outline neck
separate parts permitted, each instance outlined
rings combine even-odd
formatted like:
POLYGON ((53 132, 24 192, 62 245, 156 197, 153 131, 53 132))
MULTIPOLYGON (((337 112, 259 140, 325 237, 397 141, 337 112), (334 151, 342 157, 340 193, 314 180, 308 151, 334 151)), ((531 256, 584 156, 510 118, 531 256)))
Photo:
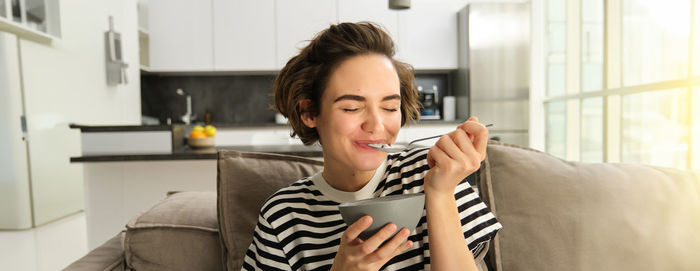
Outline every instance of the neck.
POLYGON ((336 189, 347 192, 355 192, 363 188, 371 179, 376 171, 377 170, 364 171, 360 171, 343 166, 336 163, 325 163, 322 175, 329 185, 336 189))

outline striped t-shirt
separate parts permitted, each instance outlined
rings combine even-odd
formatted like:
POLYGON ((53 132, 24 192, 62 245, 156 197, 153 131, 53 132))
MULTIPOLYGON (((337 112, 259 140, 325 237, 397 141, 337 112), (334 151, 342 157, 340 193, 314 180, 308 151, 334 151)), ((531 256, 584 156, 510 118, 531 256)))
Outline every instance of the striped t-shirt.
MULTIPOLYGON (((423 179, 429 169, 426 158, 428 149, 422 148, 390 155, 376 171, 372 179, 361 190, 354 192, 340 191, 330 186, 319 173, 297 181, 290 186, 280 190, 267 199, 262 208, 254 234, 252 243, 247 250, 242 270, 329 270, 338 249, 341 236, 347 227, 338 211, 338 205, 345 202, 377 197, 400 194, 424 193, 423 179)), ((463 232, 469 248, 475 257, 484 253, 489 241, 502 226, 479 197, 477 193, 465 179, 455 188, 455 195, 463 232)), ((419 223, 407 238, 413 242, 412 247, 388 261, 380 270, 430 270, 430 255, 425 208, 419 223)))

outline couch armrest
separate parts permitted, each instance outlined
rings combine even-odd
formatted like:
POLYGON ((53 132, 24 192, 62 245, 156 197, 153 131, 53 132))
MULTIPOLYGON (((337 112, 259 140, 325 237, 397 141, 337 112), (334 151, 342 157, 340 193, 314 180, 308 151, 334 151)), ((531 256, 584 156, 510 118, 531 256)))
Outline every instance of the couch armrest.
POLYGON ((91 251, 86 255, 74 262, 64 269, 70 271, 94 270, 111 271, 121 271, 125 270, 124 259, 123 240, 124 232, 121 232, 100 246, 91 251))

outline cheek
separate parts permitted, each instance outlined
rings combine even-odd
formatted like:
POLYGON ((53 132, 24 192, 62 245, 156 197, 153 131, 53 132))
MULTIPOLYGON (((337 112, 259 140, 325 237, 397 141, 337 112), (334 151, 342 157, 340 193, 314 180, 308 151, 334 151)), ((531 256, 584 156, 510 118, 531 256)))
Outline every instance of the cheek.
MULTIPOLYGON (((324 127, 327 127, 326 131, 330 134, 339 135, 347 135, 352 134, 355 129, 360 125, 359 119, 349 114, 328 114, 328 117, 324 123, 324 127)), ((339 138, 341 137, 334 136, 331 140, 334 138, 339 138)))
POLYGON ((401 127, 401 113, 392 115, 391 119, 390 120, 388 125, 387 123, 387 130, 394 134, 394 135, 397 134, 401 127))

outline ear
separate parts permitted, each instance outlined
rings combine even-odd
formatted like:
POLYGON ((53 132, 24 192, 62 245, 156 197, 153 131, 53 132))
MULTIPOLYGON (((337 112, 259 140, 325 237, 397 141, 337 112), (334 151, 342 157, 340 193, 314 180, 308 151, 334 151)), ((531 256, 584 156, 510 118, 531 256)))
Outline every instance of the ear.
POLYGON ((303 122, 307 127, 311 128, 315 128, 317 125, 317 119, 311 112, 311 105, 312 103, 310 99, 304 99, 300 101, 298 105, 301 113, 300 117, 303 122))

